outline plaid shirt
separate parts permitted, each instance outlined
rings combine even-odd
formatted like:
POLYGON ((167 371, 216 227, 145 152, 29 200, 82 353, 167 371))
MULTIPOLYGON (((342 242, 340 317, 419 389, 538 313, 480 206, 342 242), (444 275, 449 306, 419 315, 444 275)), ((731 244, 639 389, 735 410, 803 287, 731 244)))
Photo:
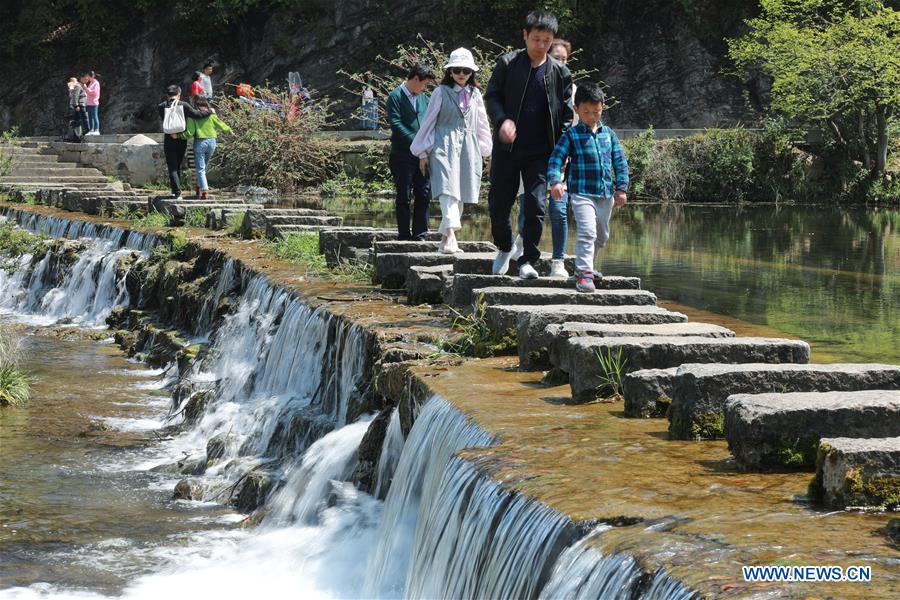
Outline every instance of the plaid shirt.
POLYGON ((616 190, 627 191, 629 182, 629 169, 623 149, 616 135, 609 127, 602 125, 594 133, 581 122, 565 132, 559 139, 549 160, 547 177, 548 185, 552 186, 563 181, 562 171, 566 158, 570 159, 566 183, 568 193, 597 195, 611 198, 616 190))

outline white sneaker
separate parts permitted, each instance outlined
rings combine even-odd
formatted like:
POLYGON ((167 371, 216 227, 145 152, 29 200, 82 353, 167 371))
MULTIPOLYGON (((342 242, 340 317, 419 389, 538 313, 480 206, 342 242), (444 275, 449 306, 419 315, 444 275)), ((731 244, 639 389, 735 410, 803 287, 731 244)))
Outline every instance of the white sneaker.
POLYGON ((539 275, 532 265, 527 262, 519 267, 519 278, 524 280, 537 279, 539 275))
POLYGON ((552 278, 559 278, 566 279, 570 276, 565 267, 563 259, 551 259, 551 265, 549 277, 552 278))
POLYGON ((184 201, 183 196, 179 195, 178 197, 173 200, 175 201, 184 201))
POLYGON ((492 272, 495 275, 505 275, 507 272, 509 267, 509 263, 511 259, 511 252, 498 251, 493 263, 492 272))
POLYGON ((524 243, 523 239, 521 235, 517 235, 514 242, 511 251, 510 260, 517 260, 521 257, 524 252, 524 243))

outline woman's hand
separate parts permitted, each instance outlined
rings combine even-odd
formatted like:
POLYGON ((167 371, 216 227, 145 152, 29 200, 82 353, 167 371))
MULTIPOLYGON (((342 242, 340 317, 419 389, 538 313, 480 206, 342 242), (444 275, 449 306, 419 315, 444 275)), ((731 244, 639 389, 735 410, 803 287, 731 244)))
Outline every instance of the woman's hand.
POLYGON ((420 158, 419 161, 419 167, 421 172, 423 176, 427 176, 428 166, 428 159, 426 158, 420 158))

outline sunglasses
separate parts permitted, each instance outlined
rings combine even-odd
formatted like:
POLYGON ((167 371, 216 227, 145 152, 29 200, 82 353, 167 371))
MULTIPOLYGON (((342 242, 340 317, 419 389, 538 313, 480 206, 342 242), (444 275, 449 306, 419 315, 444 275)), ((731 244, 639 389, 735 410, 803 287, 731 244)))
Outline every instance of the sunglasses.
POLYGON ((451 68, 452 75, 470 75, 474 72, 472 69, 461 67, 455 67, 451 68))

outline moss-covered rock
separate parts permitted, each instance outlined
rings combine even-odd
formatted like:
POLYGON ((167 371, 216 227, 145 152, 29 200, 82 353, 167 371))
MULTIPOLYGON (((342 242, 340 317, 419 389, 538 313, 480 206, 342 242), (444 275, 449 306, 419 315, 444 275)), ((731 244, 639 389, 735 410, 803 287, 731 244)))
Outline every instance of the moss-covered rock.
POLYGON ((232 497, 231 502, 234 507, 239 511, 243 513, 251 513, 264 505, 266 498, 274 485, 275 481, 272 475, 265 471, 257 469, 247 473, 237 487, 236 492, 232 497))

